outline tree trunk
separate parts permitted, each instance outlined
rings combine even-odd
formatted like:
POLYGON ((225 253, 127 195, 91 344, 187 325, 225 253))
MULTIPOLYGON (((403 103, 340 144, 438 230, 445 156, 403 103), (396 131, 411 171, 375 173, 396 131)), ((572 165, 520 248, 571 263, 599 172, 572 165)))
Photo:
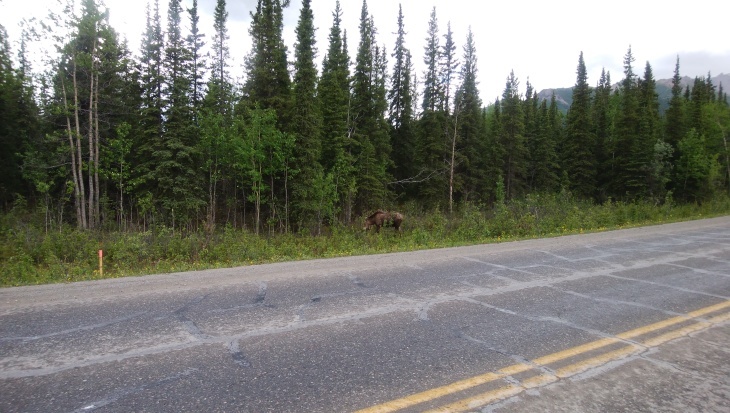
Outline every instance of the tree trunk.
POLYGON ((455 147, 457 134, 458 120, 458 111, 455 111, 454 127, 454 131, 452 139, 451 154, 450 174, 449 185, 449 213, 453 215, 453 194, 454 180, 455 158, 455 147))
POLYGON ((83 180, 83 163, 81 143, 81 137, 79 113, 79 101, 78 97, 77 70, 75 56, 73 58, 73 77, 74 99, 74 112, 76 135, 76 149, 78 161, 77 165, 77 172, 79 179, 78 185, 79 191, 79 201, 81 209, 81 222, 80 227, 84 229, 88 229, 87 213, 85 199, 85 188, 83 180))
POLYGON ((94 150, 95 145, 94 132, 94 100, 95 96, 94 89, 94 66, 93 61, 94 51, 93 48, 91 52, 92 60, 90 73, 88 119, 88 144, 89 148, 88 175, 88 186, 89 190, 88 199, 88 228, 94 228, 97 218, 95 215, 94 201, 95 191, 94 175, 93 171, 96 170, 94 150))
POLYGON ((78 169, 75 164, 77 163, 75 145, 73 137, 73 131, 69 114, 69 110, 65 85, 64 77, 61 75, 61 83, 63 95, 64 105, 66 113, 66 122, 71 158, 71 168, 74 187, 74 200, 78 227, 82 228, 82 219, 81 208, 82 202, 79 188, 81 178, 77 175, 78 169))
POLYGON ((288 182, 288 174, 289 170, 288 163, 288 159, 285 163, 284 189, 285 197, 285 204, 284 208, 285 218, 284 216, 285 233, 289 233, 289 224, 290 226, 289 217, 289 205, 288 182))
POLYGON ((95 133, 94 140, 95 138, 94 165, 95 165, 94 172, 95 191, 94 200, 94 205, 96 221, 94 225, 98 226, 100 222, 100 185, 99 181, 100 149, 99 115, 98 105, 99 99, 99 76, 97 73, 95 84, 95 91, 96 97, 94 101, 95 125, 94 124, 95 133))

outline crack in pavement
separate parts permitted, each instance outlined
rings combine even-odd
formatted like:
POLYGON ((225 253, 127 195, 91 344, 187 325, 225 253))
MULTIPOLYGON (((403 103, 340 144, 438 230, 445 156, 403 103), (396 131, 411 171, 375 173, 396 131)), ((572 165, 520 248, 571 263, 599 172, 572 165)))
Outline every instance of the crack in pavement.
POLYGON ((364 288, 374 288, 368 286, 361 280, 356 276, 351 273, 347 272, 349 273, 342 274, 346 277, 356 285, 359 287, 364 288))
MULTIPOLYGON (((470 336, 459 330, 459 336, 468 341, 476 343, 489 350, 510 358, 518 364, 523 364, 528 365, 537 370, 549 375, 556 376, 556 372, 552 369, 546 366, 536 363, 532 360, 521 355, 512 353, 505 349, 496 347, 491 343, 470 336)), ((517 380, 513 378, 513 380, 517 380)))
MULTIPOLYGON (((692 270, 692 271, 700 274, 707 275, 720 276, 730 278, 730 274, 722 273, 714 271, 705 270, 692 267, 673 263, 671 263, 666 265, 673 266, 679 268, 692 270)), ((730 265, 730 262, 725 263, 730 265)))
POLYGON ((210 309, 206 310, 206 313, 223 313, 232 311, 236 311, 244 309, 264 307, 269 307, 270 305, 264 303, 266 296, 268 288, 265 282, 262 281, 258 283, 258 290, 255 297, 254 296, 253 302, 229 307, 221 308, 210 309))
POLYGON ((0 338, 0 342, 9 341, 21 341, 25 342, 34 341, 42 339, 81 332, 91 331, 97 329, 106 327, 133 319, 149 313, 146 311, 140 311, 122 317, 116 318, 99 323, 81 326, 75 328, 58 331, 41 335, 31 336, 24 336, 0 338))
POLYGON ((197 297, 184 305, 184 306, 173 312, 175 316, 182 324, 190 335, 192 335, 195 339, 203 341, 209 338, 210 336, 206 334, 198 327, 196 323, 189 318, 186 313, 189 309, 198 304, 208 297, 211 293, 197 297))
POLYGON ((246 368, 251 367, 251 363, 240 349, 238 340, 235 339, 227 343, 227 348, 235 364, 239 365, 241 367, 246 368))
POLYGON ((629 306, 647 309, 663 313, 672 316, 681 316, 685 314, 678 312, 659 308, 646 304, 636 302, 620 300, 581 293, 557 286, 552 285, 545 288, 553 289, 559 292, 599 302, 622 306, 629 306))
POLYGON ((198 369, 193 368, 189 368, 182 372, 150 383, 146 383, 135 387, 131 387, 120 389, 111 393, 106 397, 96 401, 85 403, 85 406, 74 410, 73 413, 77 413, 90 412, 106 406, 115 402, 127 396, 175 382, 198 371, 198 369))
POLYGON ((254 303, 256 304, 260 304, 264 302, 265 301, 268 287, 266 282, 261 281, 260 283, 259 281, 259 289, 256 298, 254 299, 254 303))
POLYGON ((618 276, 614 274, 609 274, 606 276, 613 278, 619 279, 627 281, 633 281, 652 285, 684 292, 711 297, 723 299, 727 300, 730 299, 729 297, 715 294, 712 294, 695 290, 685 288, 652 281, 635 278, 618 276))

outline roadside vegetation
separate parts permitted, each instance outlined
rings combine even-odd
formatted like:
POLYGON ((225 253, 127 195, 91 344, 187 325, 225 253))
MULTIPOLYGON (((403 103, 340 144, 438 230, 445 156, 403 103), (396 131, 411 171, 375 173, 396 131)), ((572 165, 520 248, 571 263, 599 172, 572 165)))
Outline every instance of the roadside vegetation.
POLYGON ((390 228, 383 228, 380 233, 364 232, 358 220, 350 226, 335 224, 320 235, 271 233, 258 235, 248 230, 226 227, 211 231, 186 232, 163 226, 136 232, 110 231, 80 231, 72 225, 64 224, 55 228, 45 227, 44 213, 32 213, 22 204, 0 218, 0 283, 2 287, 77 281, 161 273, 252 265, 284 261, 397 252, 583 233, 711 217, 730 213, 730 197, 717 196, 701 204, 676 204, 670 201, 658 206, 647 202, 608 202, 600 205, 565 195, 533 195, 521 200, 500 202, 489 208, 465 203, 450 214, 437 208, 425 212, 414 205, 406 205, 402 210, 406 217, 403 232, 398 234, 390 228), (103 275, 99 273, 98 252, 101 248, 104 254, 103 275))
POLYGON ((730 105, 725 88, 729 75, 682 76, 677 55, 672 79, 656 79, 651 63, 638 68, 630 45, 623 58, 623 74, 602 70, 599 78, 590 79, 582 50, 577 57, 576 81, 566 98, 509 72, 501 97, 487 101, 480 97, 477 45, 470 28, 460 45, 449 24, 441 28, 435 7, 429 16, 425 47, 411 50, 406 33, 419 22, 410 22, 402 8, 388 18, 397 23, 397 39, 384 45, 367 3, 335 2, 332 15, 315 17, 309 0, 301 0, 294 44, 284 37, 286 0, 257 0, 248 29, 250 48, 243 65, 232 65, 229 28, 226 0, 193 3, 169 0, 165 17, 155 1, 146 10, 142 43, 130 46, 111 25, 102 0, 70 0, 50 10, 48 18, 22 22, 22 38, 11 40, 0 24, 0 286, 74 281, 294 260, 422 249, 579 233, 726 214, 730 209, 730 105), (397 210, 405 215, 403 234, 362 232, 363 217, 379 209, 397 210), (348 38, 343 24, 360 7, 359 31, 348 38), (44 42, 43 64, 34 67, 28 45, 44 42), (316 44, 316 27, 330 27, 326 44, 316 44), (199 25, 201 14, 213 12, 213 26, 199 25), (104 253, 103 275, 99 270, 98 250, 104 253))

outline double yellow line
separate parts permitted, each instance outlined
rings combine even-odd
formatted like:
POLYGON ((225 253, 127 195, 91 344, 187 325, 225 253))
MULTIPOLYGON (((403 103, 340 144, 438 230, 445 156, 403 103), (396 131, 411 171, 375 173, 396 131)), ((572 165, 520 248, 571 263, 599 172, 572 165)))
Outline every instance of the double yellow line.
POLYGON ((532 360, 529 364, 521 363, 438 387, 358 411, 355 413, 389 413, 431 401, 517 374, 535 369, 547 368, 551 364, 574 357, 618 343, 625 344, 622 347, 563 367, 547 370, 555 373, 545 373, 523 380, 517 384, 512 384, 451 403, 427 412, 451 413, 468 411, 517 394, 525 390, 541 386, 573 375, 661 344, 725 321, 730 320, 730 313, 715 315, 705 320, 695 319, 730 308, 730 300, 721 303, 690 312, 685 316, 679 316, 621 333, 613 337, 604 338, 532 360), (635 339, 676 325, 687 322, 686 326, 640 340, 635 339))

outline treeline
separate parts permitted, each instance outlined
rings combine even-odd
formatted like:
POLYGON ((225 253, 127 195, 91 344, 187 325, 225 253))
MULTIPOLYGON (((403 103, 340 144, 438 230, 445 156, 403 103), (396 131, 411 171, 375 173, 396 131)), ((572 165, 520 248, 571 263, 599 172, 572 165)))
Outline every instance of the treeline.
POLYGON ((148 3, 144 36, 137 58, 109 24, 100 0, 82 0, 78 10, 71 6, 44 27, 57 47, 48 72, 33 73, 26 50, 31 34, 23 33, 15 65, 5 30, 0 26, 0 197, 4 209, 26 205, 44 211, 48 226, 70 223, 82 228, 138 229, 156 225, 211 230, 221 223, 258 232, 320 231, 327 225, 352 222, 354 218, 375 209, 405 204, 448 210, 465 203, 487 206, 537 193, 568 192, 579 198, 600 203, 622 200, 698 202, 730 189, 730 153, 727 144, 730 116, 727 94, 708 77, 697 77, 692 86, 682 89, 678 57, 669 109, 661 115, 651 64, 647 62, 642 75, 637 74, 630 47, 625 55, 623 78, 615 88, 605 70, 594 88, 589 85, 583 55, 579 55, 572 103, 566 114, 559 111, 555 100, 540 100, 529 81, 523 96, 515 73, 508 74, 502 98, 484 104, 478 94, 477 49, 470 29, 459 53, 449 24, 442 35, 435 8, 431 14, 422 57, 414 57, 406 44, 404 16, 399 12, 396 44, 378 44, 376 26, 364 0, 361 12, 356 56, 350 57, 339 1, 336 5, 323 60, 317 71, 314 19, 309 0, 302 1, 292 54, 283 40, 283 12, 290 1, 258 0, 248 32, 253 45, 245 63, 245 80, 240 83, 230 67, 226 1, 217 0, 212 37, 200 31, 197 0, 186 10, 180 0, 170 0, 165 25, 159 11, 159 0, 148 3), (414 72, 413 58, 423 58, 425 73, 414 72))

